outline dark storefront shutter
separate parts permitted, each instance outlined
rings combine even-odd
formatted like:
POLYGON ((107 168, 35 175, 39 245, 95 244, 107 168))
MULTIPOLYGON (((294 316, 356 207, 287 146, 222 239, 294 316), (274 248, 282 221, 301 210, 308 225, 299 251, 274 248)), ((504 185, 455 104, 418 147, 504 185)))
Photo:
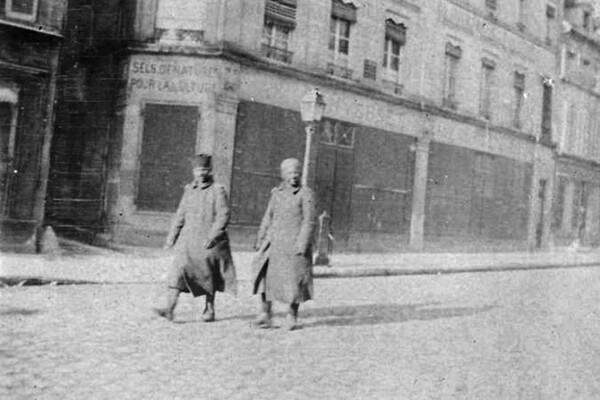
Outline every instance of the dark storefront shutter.
POLYGON ((304 126, 300 118, 299 112, 259 103, 242 101, 239 105, 236 127, 231 194, 232 224, 258 226, 267 207, 271 189, 280 183, 280 163, 287 158, 303 159, 305 140, 304 126))
POLYGON ((181 198, 185 184, 189 183, 192 177, 190 161, 194 154, 196 143, 197 127, 199 116, 198 108, 194 106, 180 106, 157 104, 146 104, 144 112, 144 125, 141 150, 137 200, 136 205, 139 210, 158 211, 170 212, 175 211, 181 198))
POLYGON ((352 192, 352 230, 361 232, 384 233, 399 233, 406 232, 409 226, 414 158, 414 153, 410 152, 410 145, 414 142, 411 137, 366 127, 358 127, 357 132, 354 185, 352 192))

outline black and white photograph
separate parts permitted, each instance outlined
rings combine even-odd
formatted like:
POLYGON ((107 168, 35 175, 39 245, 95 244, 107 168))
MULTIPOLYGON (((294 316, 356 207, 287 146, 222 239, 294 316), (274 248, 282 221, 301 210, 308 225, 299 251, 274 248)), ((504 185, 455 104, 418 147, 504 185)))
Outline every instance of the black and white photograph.
POLYGON ((0 0, 0 400, 118 399, 163 400, 342 400, 600 400, 600 39, 600 0, 0 0))

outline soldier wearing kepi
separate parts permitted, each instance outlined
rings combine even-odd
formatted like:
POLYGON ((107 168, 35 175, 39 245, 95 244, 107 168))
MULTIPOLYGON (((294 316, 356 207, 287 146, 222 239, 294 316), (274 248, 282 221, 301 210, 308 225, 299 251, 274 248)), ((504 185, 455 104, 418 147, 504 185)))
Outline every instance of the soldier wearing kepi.
POLYGON ((215 321, 215 309, 214 304, 217 291, 236 293, 236 274, 231 254, 227 231, 230 214, 226 189, 221 185, 213 182, 211 156, 206 154, 199 154, 194 159, 193 171, 194 181, 186 187, 165 245, 165 249, 175 248, 175 259, 167 278, 167 289, 164 307, 153 310, 156 314, 169 320, 173 320, 173 313, 180 292, 190 293, 195 297, 206 295, 206 303, 202 318, 206 322, 215 321))
POLYGON ((312 263, 312 239, 315 222, 314 196, 312 190, 301 185, 301 165, 297 159, 285 159, 281 165, 282 183, 271 191, 271 198, 259 229, 257 244, 258 253, 252 264, 254 277, 253 294, 261 293, 261 311, 255 323, 259 327, 269 328, 272 324, 272 300, 288 303, 289 307, 284 326, 289 330, 296 329, 299 304, 313 297, 312 263))

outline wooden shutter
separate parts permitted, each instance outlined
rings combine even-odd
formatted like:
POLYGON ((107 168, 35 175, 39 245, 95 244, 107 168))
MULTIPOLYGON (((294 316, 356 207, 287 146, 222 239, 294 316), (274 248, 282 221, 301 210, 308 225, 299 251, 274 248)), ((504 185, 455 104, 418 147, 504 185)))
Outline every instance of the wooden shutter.
POLYGON ((386 31, 385 35, 386 37, 398 42, 402 45, 404 45, 406 41, 406 27, 402 24, 397 24, 391 19, 386 19, 386 31))
POLYGON ((340 0, 332 0, 332 17, 343 19, 352 22, 357 22, 357 7, 350 3, 345 3, 340 0))
POLYGON ((183 193, 184 185, 191 180, 191 166, 190 161, 194 154, 196 145, 197 125, 199 117, 198 107, 192 106, 182 106, 158 104, 146 104, 144 112, 144 125, 141 150, 137 199, 136 204, 139 210, 162 211, 170 212, 175 211, 183 193))
POLYGON ((296 9, 295 2, 285 1, 267 0, 266 4, 265 13, 265 21, 284 26, 294 29, 296 24, 296 9))

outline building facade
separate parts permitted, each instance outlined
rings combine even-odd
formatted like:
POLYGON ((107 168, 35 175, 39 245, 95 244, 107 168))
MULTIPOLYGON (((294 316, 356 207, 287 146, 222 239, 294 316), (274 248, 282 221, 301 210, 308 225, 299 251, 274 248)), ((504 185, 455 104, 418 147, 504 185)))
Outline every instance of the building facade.
POLYGON ((600 104, 600 38, 597 31, 598 23, 592 3, 580 2, 566 2, 564 27, 560 47, 560 78, 559 93, 560 102, 558 115, 559 125, 557 156, 557 184, 556 188, 553 227, 555 243, 559 245, 578 244, 597 246, 600 242, 600 122, 599 118, 600 104))
POLYGON ((59 0, 1 0, 0 5, 0 215, 0 229, 3 243, 23 241, 34 234, 35 228, 43 226, 46 190, 48 179, 49 159, 57 75, 58 55, 62 39, 63 24, 67 1, 59 0))
MULTIPOLYGON (((104 220, 96 219, 112 240, 140 243, 159 243, 167 230, 186 181, 190 179, 189 157, 200 150, 214 154, 216 177, 230 189, 233 244, 242 248, 252 243, 271 190, 279 182, 278 164, 286 157, 304 158, 305 130, 300 117, 300 98, 309 90, 318 86, 327 104, 323 120, 317 126, 311 152, 309 184, 317 193, 319 214, 328 212, 337 248, 357 251, 441 248, 543 248, 550 240, 555 173, 556 112, 555 87, 563 5, 550 0, 497 2, 492 0, 378 1, 215 0, 211 1, 147 0, 130 5, 131 41, 119 65, 120 85, 115 96, 115 120, 107 151, 100 210, 104 220)), ((87 151, 98 153, 100 141, 87 151)))

